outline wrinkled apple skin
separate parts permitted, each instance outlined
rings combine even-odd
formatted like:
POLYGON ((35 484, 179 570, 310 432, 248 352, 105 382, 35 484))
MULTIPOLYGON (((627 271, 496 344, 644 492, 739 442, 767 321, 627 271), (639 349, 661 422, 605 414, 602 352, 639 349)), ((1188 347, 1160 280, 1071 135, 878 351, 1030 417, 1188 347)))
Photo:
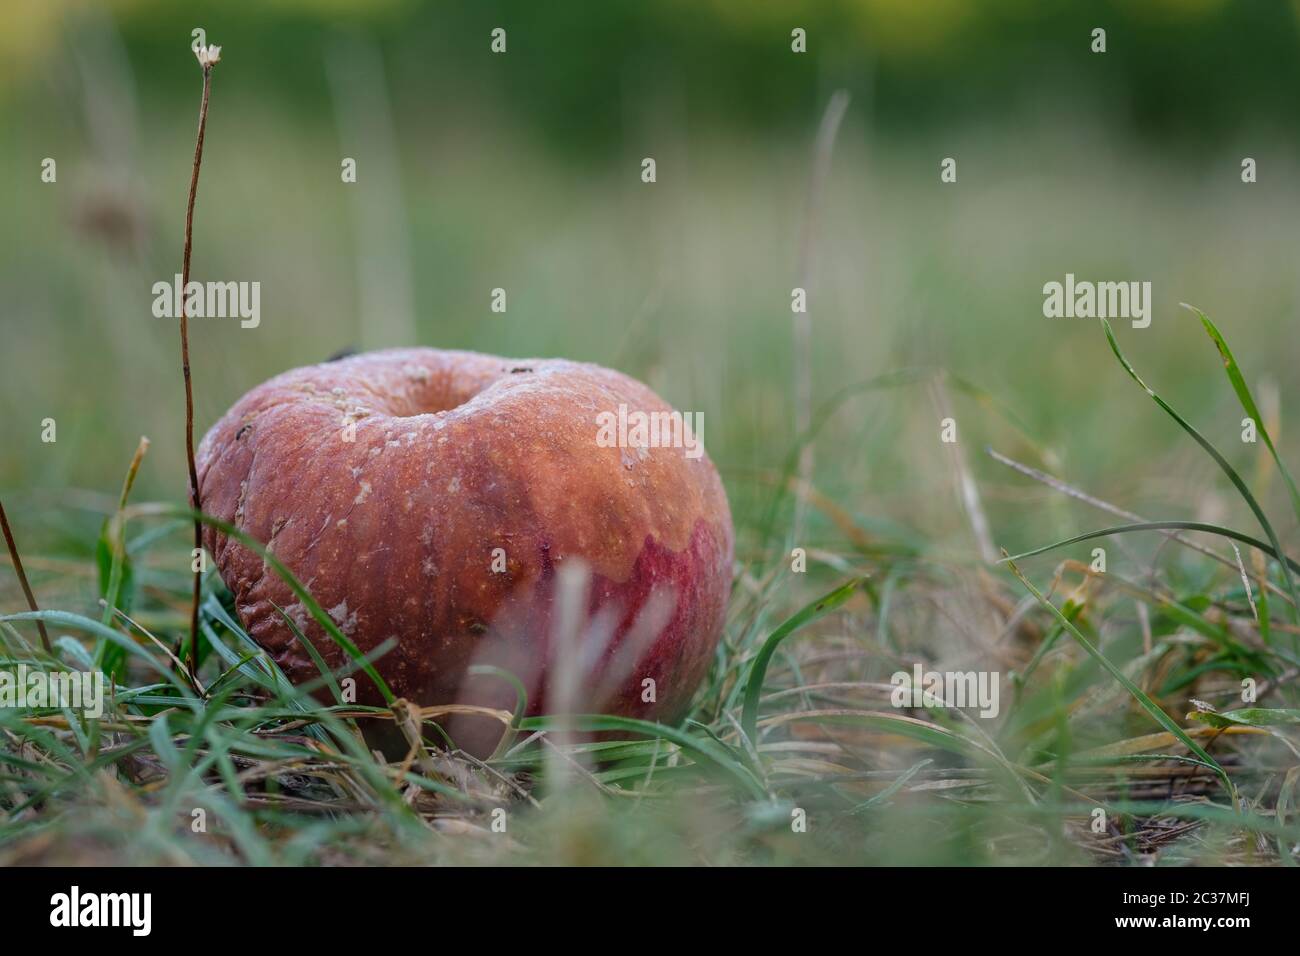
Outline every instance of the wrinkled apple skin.
MULTIPOLYGON (((501 678, 466 674, 475 663, 504 667, 525 682, 531 715, 562 708, 672 721, 682 716, 708 668, 724 624, 733 560, 733 529, 725 492, 708 456, 688 457, 684 449, 599 447, 596 415, 625 406, 647 412, 671 410, 651 389, 613 370, 561 360, 512 360, 464 352, 406 349, 371 353, 285 373, 246 393, 208 433, 197 452, 202 508, 268 545, 364 653, 393 637, 397 644, 375 666, 395 694, 421 706, 462 703, 512 708, 516 692, 501 678), (572 641, 559 636, 561 581, 566 566, 584 568, 572 574, 584 615, 572 641), (561 667, 577 668, 561 682, 561 667), (559 702, 559 686, 573 697, 559 702)), ((296 684, 319 677, 319 671, 274 606, 284 608, 333 669, 344 665, 347 657, 260 556, 210 527, 204 538, 247 630, 296 684)), ((357 703, 383 704, 378 688, 358 671, 357 703)))

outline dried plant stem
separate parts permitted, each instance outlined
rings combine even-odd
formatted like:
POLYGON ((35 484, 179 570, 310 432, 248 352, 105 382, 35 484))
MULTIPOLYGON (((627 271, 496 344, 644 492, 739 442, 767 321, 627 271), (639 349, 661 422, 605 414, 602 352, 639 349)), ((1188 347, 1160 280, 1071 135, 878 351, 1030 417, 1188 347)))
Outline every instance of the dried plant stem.
MULTIPOLYGON (((1134 523, 1147 523, 1149 519, 1131 511, 1097 498, 1061 480, 1029 466, 1016 461, 986 446, 986 452, 995 460, 1030 478, 1034 479, 1063 494, 1134 523)), ((1171 530, 1160 530, 1161 534, 1183 546, 1196 551, 1229 568, 1238 567, 1235 563, 1210 548, 1188 538, 1181 533, 1171 530)), ((1285 590, 1272 583, 1261 568, 1255 568, 1253 576, 1262 589, 1266 589, 1285 601, 1291 600, 1285 590)), ((1262 558, 1262 552, 1254 551, 1255 556, 1262 558)))
MULTIPOLYGON (((31 611, 36 613, 40 610, 35 599, 24 570, 3 506, 0 502, 0 524, 14 568, 31 611)), ((43 621, 37 620, 37 624, 44 649, 49 653, 53 653, 51 643, 43 621)))
MULTIPOLYGON (((798 280, 806 295, 812 280, 816 226, 822 191, 830 171, 831 159, 837 134, 850 100, 850 94, 841 88, 833 94, 822 117, 814 147, 814 157, 800 242, 798 280)), ((811 321, 805 301, 805 311, 794 313, 794 360, 796 437, 803 437, 811 426, 812 381, 811 367, 812 337, 811 321)), ((797 476, 805 484, 811 482, 813 463, 813 444, 809 441, 800 449, 797 476)), ((797 497, 791 538, 796 541, 800 538, 806 503, 797 497)))
MULTIPOLYGON (((185 224, 180 322, 181 357, 185 391, 186 411, 186 446, 191 505, 197 511, 202 511, 194 452, 192 379, 189 353, 186 293, 190 278, 193 215, 201 165, 211 85, 212 64, 203 64, 203 86, 195 151, 189 190, 185 224)), ((192 673, 197 664, 197 645, 199 630, 199 611, 202 573, 200 560, 194 573, 191 612, 190 635, 187 664, 192 673)), ((196 518, 194 522, 194 547, 196 556, 200 556, 202 548, 202 523, 196 518)))

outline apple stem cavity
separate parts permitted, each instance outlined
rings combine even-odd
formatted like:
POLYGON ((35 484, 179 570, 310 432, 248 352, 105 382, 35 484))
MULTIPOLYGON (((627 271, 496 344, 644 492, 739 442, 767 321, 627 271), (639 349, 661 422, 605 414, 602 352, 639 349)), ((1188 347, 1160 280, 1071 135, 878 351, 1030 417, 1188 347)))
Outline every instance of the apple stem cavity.
MULTIPOLYGON (((188 287, 190 277, 193 217, 204 144, 213 66, 219 59, 220 47, 199 46, 195 51, 204 75, 196 143, 189 189, 184 233, 182 291, 188 287)), ((194 450, 193 395, 189 350, 186 296, 182 295, 180 314, 180 345, 186 409, 186 448, 190 497, 193 510, 202 512, 194 450)), ((197 666, 197 644, 199 636, 199 615, 202 575, 202 522, 197 516, 194 520, 194 573, 191 608, 190 639, 186 663, 192 673, 197 666)))
MULTIPOLYGON (((2 502, 0 502, 0 523, 13 566, 20 583, 30 609, 34 613, 38 613, 39 609, 23 567, 17 548, 2 502)), ((38 619, 36 623, 38 628, 44 649, 48 653, 53 654, 52 646, 44 622, 38 619)))

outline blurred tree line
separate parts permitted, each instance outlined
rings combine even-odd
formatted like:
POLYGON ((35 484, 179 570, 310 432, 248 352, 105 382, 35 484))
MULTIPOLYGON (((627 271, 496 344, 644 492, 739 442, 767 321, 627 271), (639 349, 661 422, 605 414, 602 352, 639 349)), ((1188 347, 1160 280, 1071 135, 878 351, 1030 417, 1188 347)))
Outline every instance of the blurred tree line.
POLYGON ((598 151, 619 141, 629 104, 662 101, 690 131, 806 131, 827 90, 847 85, 869 109, 872 126, 886 134, 921 132, 950 123, 1039 111, 1092 111, 1131 137, 1186 145, 1230 134, 1244 123, 1295 136, 1300 0, 675 0, 185 0, 10 0, 0 17, 0 101, 22 95, 24 79, 59 62, 65 44, 88 24, 111 25, 122 39, 142 97, 193 96, 180 44, 197 25, 229 50, 227 74, 283 106, 313 113, 329 96, 322 63, 340 31, 361 30, 379 40, 396 101, 419 121, 435 121, 447 103, 482 105, 561 148, 598 151), (502 61, 489 51, 489 32, 497 26, 507 29, 508 54, 502 61), (792 54, 790 30, 807 30, 808 54, 792 54), (1107 29, 1107 53, 1090 52, 1091 30, 1107 29))

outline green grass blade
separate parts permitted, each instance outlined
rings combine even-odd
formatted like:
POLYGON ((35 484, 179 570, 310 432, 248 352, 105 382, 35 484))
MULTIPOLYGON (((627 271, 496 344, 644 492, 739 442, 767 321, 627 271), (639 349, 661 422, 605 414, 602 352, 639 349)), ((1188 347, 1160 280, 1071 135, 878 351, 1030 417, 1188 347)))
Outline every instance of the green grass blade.
POLYGON ((751 666, 745 692, 741 722, 743 733, 757 746, 757 725, 759 702, 766 672, 771 659, 780 643, 791 634, 842 605, 864 580, 854 579, 806 606, 788 619, 771 634, 760 649, 751 666))
POLYGON ((5 615, 0 615, 0 622, 31 620, 41 620, 53 625, 72 628, 117 645, 128 655, 135 657, 179 690, 189 700, 191 708, 198 703, 191 689, 177 678, 173 671, 159 662, 157 658, 125 635, 94 620, 74 613, 52 610, 43 610, 35 612, 24 612, 5 615))
POLYGON ((546 731, 559 728, 580 732, 599 732, 632 733, 665 740, 676 745, 705 767, 724 772, 740 784, 755 798, 765 799, 767 795, 762 785, 748 768, 707 738, 699 738, 667 725, 631 718, 608 715, 591 714, 587 715, 566 715, 526 718, 520 722, 520 731, 546 731))
MULTIPOLYGON (((100 622, 106 626, 112 626, 116 610, 131 614, 135 589, 135 580, 133 564, 125 548, 123 525, 120 514, 116 517, 105 520, 96 543, 96 562, 99 573, 100 591, 105 603, 100 622)), ((96 648, 96 666, 113 679, 121 679, 125 656, 118 646, 99 641, 96 648)))
POLYGON ((1300 724, 1300 709, 1292 708, 1246 708, 1231 711, 1219 712, 1198 709, 1191 712, 1188 717, 1216 728, 1221 729, 1235 725, 1257 727, 1268 727, 1300 724))
MULTIPOLYGON (((96 556, 100 572, 101 596, 106 600, 101 622, 106 626, 112 626, 116 608, 127 614, 131 613, 135 589, 134 570, 126 540, 126 519, 124 512, 141 463, 149 447, 149 440, 142 436, 125 476, 116 512, 104 522, 96 547, 96 556)), ((100 642, 96 650, 96 658, 99 668, 111 677, 117 677, 126 657, 117 646, 100 642)))
MULTIPOLYGON (((1257 518, 1273 547, 1275 555, 1284 553, 1277 535, 1258 502, 1238 473, 1216 448, 1194 427, 1144 382, 1122 353, 1109 322, 1102 318, 1102 324, 1113 352, 1133 380, 1142 387, 1159 406, 1211 456, 1232 482, 1257 518)), ((1292 600, 1291 615, 1294 622, 1300 625, 1300 602, 1291 570, 1286 561, 1281 561, 1282 567, 1287 588, 1292 600)))
POLYGON ((1185 521, 1155 521, 1151 522, 1139 522, 1109 527, 1085 533, 1000 559, 999 563, 1019 560, 1041 554, 1077 543, 1118 534, 1150 530, 1159 531, 1174 530, 1197 531, 1215 534, 1256 548, 1280 561, 1284 560, 1293 570, 1300 572, 1300 562, 1282 555, 1269 544, 1246 534, 1221 526, 1203 522, 1185 521))
POLYGON ((263 559, 285 583, 331 639, 351 657, 371 679, 390 705, 397 698, 371 663, 350 638, 345 635, 329 615, 283 563, 261 543, 231 523, 207 514, 178 506, 152 506, 147 512, 175 517, 185 517, 202 522, 233 538, 263 559))
POLYGON ((329 687, 334 701, 341 704, 343 700, 341 688, 332 672, 320 653, 306 636, 288 613, 272 600, 271 605, 291 630, 295 637, 308 653, 321 676, 329 687))
POLYGON ((1243 408, 1256 425, 1257 429, 1287 485, 1293 510, 1300 521, 1300 494, 1293 478, 1280 457, 1266 428, 1263 419, 1237 363, 1228 345, 1213 321, 1201 310, 1186 303, 1181 303, 1183 307, 1195 313, 1200 319, 1206 331, 1215 344, 1220 354, 1229 380, 1243 408))
POLYGON ((1162 728, 1174 736, 1197 757, 1211 767, 1224 785, 1233 802, 1237 806, 1236 790, 1225 770, 1170 717, 1159 706, 1083 635, 1071 621, 1028 580, 1013 561, 1008 561, 1009 569, 1041 605, 1050 610, 1061 626, 1070 633, 1077 643, 1131 695, 1155 720, 1162 728))
POLYGON ((852 814, 862 813, 874 806, 885 804, 905 786, 919 772, 934 761, 930 758, 925 758, 915 764, 897 778, 879 793, 858 804, 849 811, 852 814))

